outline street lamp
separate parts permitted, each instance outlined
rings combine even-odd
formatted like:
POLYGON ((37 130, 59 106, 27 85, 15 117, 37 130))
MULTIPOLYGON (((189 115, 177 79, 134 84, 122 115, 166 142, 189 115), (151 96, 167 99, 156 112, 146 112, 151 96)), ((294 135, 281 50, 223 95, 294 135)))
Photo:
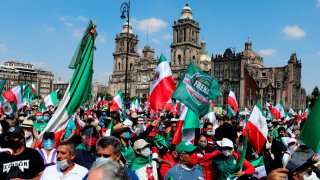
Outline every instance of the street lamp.
MULTIPOLYGON (((130 33, 130 23, 129 25, 130 19, 130 0, 127 1, 129 2, 125 2, 121 5, 120 10, 121 14, 120 18, 122 19, 126 19, 127 23, 127 50, 126 55, 125 72, 125 94, 124 99, 125 97, 125 103, 127 99, 127 92, 128 74, 128 63, 129 49, 129 45, 130 37, 129 39, 130 33)), ((132 44, 131 45, 132 47, 132 44)))

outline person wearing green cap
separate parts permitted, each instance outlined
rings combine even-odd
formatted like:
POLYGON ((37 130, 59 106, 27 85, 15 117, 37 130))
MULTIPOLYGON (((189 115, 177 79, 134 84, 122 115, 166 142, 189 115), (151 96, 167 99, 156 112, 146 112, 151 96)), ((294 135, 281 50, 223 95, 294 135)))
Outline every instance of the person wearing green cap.
POLYGON ((169 180, 188 179, 204 179, 204 178, 201 166, 197 164, 198 160, 197 157, 196 150, 198 147, 193 145, 191 142, 187 141, 182 141, 177 147, 177 152, 179 155, 180 162, 169 170, 166 175, 165 180, 169 180))

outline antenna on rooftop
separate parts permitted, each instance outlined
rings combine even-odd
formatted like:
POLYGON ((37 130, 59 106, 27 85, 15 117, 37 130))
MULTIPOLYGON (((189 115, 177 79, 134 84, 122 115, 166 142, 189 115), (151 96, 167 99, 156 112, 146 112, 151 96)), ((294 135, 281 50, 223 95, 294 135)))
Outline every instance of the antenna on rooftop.
POLYGON ((149 17, 147 20, 147 46, 148 44, 148 33, 149 21, 149 17))

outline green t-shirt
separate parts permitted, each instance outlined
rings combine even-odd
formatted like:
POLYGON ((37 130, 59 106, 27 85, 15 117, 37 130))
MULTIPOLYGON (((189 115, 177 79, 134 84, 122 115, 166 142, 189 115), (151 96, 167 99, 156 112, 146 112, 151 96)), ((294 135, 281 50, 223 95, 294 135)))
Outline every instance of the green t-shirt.
POLYGON ((69 137, 74 129, 75 130, 76 130, 76 126, 74 120, 72 119, 70 119, 68 123, 64 137, 64 139, 70 138, 69 137))
POLYGON ((122 146, 121 149, 121 153, 123 157, 127 160, 127 163, 128 165, 131 164, 131 160, 135 157, 135 154, 133 148, 130 146, 122 146))
POLYGON ((38 122, 36 121, 33 123, 34 127, 38 133, 42 132, 45 128, 47 124, 47 122, 38 122))
POLYGON ((228 178, 231 175, 237 172, 237 162, 234 156, 232 155, 231 157, 227 158, 222 154, 218 154, 213 160, 213 165, 217 168, 218 172, 218 176, 217 179, 220 180, 224 180, 228 178))

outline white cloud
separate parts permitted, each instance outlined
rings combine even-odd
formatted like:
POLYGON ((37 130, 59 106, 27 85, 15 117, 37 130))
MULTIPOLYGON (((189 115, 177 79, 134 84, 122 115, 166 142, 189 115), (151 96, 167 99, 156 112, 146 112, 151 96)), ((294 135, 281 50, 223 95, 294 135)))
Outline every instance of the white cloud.
POLYGON ((99 34, 97 37, 98 42, 103 43, 101 44, 105 44, 107 42, 107 38, 103 35, 99 34))
POLYGON ((166 40, 171 40, 173 38, 171 34, 166 34, 161 37, 166 40))
POLYGON ((74 29, 73 33, 72 34, 75 38, 80 39, 82 36, 83 35, 82 31, 78 29, 74 29))
POLYGON ((320 0, 316 0, 316 7, 320 7, 320 0))
POLYGON ((168 25, 168 23, 159 18, 150 18, 146 19, 138 20, 134 19, 132 20, 133 24, 133 28, 135 28, 139 31, 141 31, 145 33, 153 33, 158 32, 167 27, 168 25))
POLYGON ((3 53, 7 51, 7 46, 3 44, 0 44, 0 53, 3 53))
POLYGON ((259 53, 266 56, 275 56, 277 53, 278 52, 274 49, 269 48, 267 49, 263 49, 259 50, 259 53))
POLYGON ((156 44, 160 44, 160 40, 155 38, 151 39, 152 41, 153 42, 156 44))
POLYGON ((64 25, 68 27, 74 27, 74 24, 70 22, 65 22, 64 25))
POLYGON ((55 31, 55 28, 53 27, 47 27, 46 26, 45 31, 51 33, 55 31))
POLYGON ((88 22, 88 18, 84 17, 86 16, 79 15, 78 18, 80 20, 86 22, 88 22))
POLYGON ((306 37, 306 32, 301 28, 298 26, 287 26, 283 28, 282 31, 287 37, 295 39, 299 39, 304 37, 305 35, 306 37))

